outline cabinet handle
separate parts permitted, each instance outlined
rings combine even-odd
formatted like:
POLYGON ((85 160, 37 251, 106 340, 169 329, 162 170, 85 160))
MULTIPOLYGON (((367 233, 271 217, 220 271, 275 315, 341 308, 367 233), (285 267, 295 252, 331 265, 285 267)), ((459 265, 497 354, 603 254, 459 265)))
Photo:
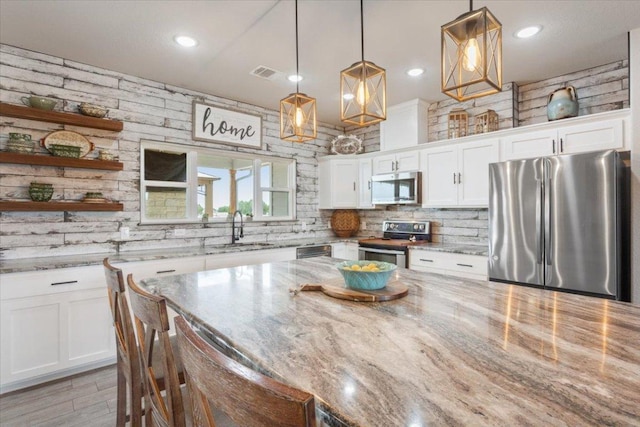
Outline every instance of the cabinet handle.
POLYGON ((458 184, 461 184, 461 173, 458 173, 458 184))
POLYGON ((71 284, 78 283, 78 281, 76 280, 71 280, 73 281, 69 281, 59 282, 51 283, 51 286, 62 285, 67 284, 71 284))
POLYGON ((552 142, 552 153, 555 154, 556 152, 555 143, 555 139, 553 139, 552 142))
POLYGON ((454 171, 453 176, 453 184, 456 184, 456 174, 454 171))
POLYGON ((156 274, 171 273, 177 271, 174 269, 170 269, 172 270, 165 270, 157 271, 156 274))
POLYGON ((353 182, 353 190, 356 191, 356 182, 353 182))
POLYGON ((396 160, 395 163, 395 170, 398 171, 399 169, 399 161, 396 160))
POLYGON ((434 262, 433 260, 429 259, 420 259, 420 261, 429 262, 434 262))
POLYGON ((371 190, 371 180, 369 180, 368 183, 368 190, 371 190))
POLYGON ((564 152, 563 145, 563 138, 560 138, 560 152, 562 153, 564 152))
POLYGON ((457 263, 458 266, 465 267, 473 267, 473 265, 467 264, 465 264, 457 263))

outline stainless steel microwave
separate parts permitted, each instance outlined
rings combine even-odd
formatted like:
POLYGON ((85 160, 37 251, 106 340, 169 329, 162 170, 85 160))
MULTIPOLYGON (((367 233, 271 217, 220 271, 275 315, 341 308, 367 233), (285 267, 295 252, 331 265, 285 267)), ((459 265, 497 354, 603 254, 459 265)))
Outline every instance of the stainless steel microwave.
POLYGON ((372 203, 376 205, 401 204, 421 204, 421 172, 416 171, 410 172, 401 172, 395 173, 374 175, 372 178, 372 203))

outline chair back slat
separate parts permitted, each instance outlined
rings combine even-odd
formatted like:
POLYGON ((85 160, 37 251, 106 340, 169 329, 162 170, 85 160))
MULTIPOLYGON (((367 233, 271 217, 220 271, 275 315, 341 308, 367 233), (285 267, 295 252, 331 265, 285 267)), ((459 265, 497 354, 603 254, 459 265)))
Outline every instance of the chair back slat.
POLYGON ((142 375, 138 345, 125 292, 125 285, 122 270, 111 265, 106 257, 103 262, 109 302, 115 332, 117 352, 118 383, 117 408, 117 427, 125 426, 126 418, 127 399, 131 410, 129 418, 132 425, 140 425, 142 417, 142 375), (129 389, 127 394, 127 384, 129 389))
POLYGON ((215 426, 209 421, 212 419, 209 405, 213 405, 239 425, 250 427, 269 426, 274 425, 296 427, 315 426, 315 407, 313 395, 298 389, 293 388, 250 369, 231 359, 210 345, 192 329, 183 317, 177 316, 175 322, 179 347, 185 371, 186 380, 190 391, 190 401, 194 418, 194 426, 215 426))
POLYGON ((129 274, 127 280, 137 333, 139 340, 141 362, 145 384, 145 398, 151 409, 151 414, 156 425, 170 427, 185 427, 185 417, 179 376, 176 361, 176 357, 173 353, 169 333, 169 324, 166 303, 164 298, 148 293, 136 284, 131 274, 129 274), (163 372, 162 384, 158 377, 157 372, 163 372), (166 399, 161 395, 161 390, 166 390, 166 399), (159 353, 154 355, 154 351, 159 353))

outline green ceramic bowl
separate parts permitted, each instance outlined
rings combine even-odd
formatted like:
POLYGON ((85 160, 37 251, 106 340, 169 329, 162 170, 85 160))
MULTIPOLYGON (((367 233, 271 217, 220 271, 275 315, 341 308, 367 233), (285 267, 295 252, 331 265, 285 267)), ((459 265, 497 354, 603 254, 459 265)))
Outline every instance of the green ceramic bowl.
POLYGON ((35 201, 45 202, 51 200, 53 193, 53 188, 52 184, 40 183, 33 182, 30 186, 29 191, 29 195, 32 200, 35 201))
POLYGON ((55 156, 63 157, 78 158, 80 157, 81 147, 77 146, 73 146, 60 144, 51 144, 48 148, 51 153, 55 156))
POLYGON ((377 290, 385 287, 389 279, 397 268, 396 264, 378 261, 344 261, 337 264, 336 267, 342 275, 345 281, 345 287, 357 290, 377 290), (372 271, 362 270, 362 268, 375 264, 377 271, 372 271), (355 271, 353 266, 357 266, 355 271))

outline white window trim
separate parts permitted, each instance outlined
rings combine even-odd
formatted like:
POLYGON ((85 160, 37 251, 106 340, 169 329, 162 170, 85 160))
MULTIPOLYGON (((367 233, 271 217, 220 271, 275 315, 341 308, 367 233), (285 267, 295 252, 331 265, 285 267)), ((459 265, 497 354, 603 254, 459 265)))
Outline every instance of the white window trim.
MULTIPOLYGON (((295 159, 272 156, 258 155, 192 146, 187 146, 142 139, 140 146, 140 224, 169 224, 200 223, 197 215, 198 163, 197 165, 198 153, 253 160, 254 220, 263 222, 276 221, 287 221, 296 220, 296 167, 297 163, 295 159), (187 218, 173 219, 146 219, 146 207, 143 199, 148 186, 159 186, 181 188, 186 188, 187 208, 187 218), (144 166, 144 153, 146 149, 163 151, 180 154, 184 153, 187 157, 187 183, 144 180, 145 173, 144 166), (285 191, 289 193, 290 216, 271 217, 262 215, 262 190, 271 191, 285 191), (261 187, 260 178, 260 170, 261 164, 266 161, 288 163, 288 187, 261 187)), ((210 219, 209 223, 222 223, 229 222, 229 219, 210 219)))

